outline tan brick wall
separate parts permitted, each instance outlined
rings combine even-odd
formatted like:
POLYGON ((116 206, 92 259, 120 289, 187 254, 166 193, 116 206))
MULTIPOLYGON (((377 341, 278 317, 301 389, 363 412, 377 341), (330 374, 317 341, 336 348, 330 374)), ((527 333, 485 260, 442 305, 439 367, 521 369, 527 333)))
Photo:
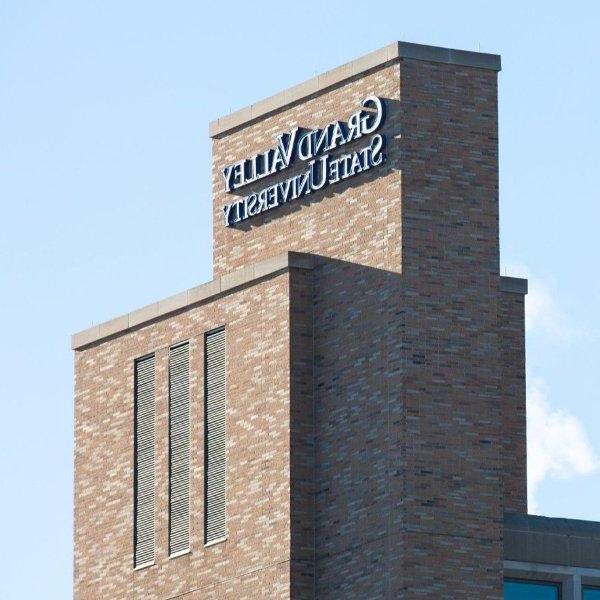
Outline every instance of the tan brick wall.
MULTIPOLYGON (((289 108, 213 141, 213 259, 215 276, 234 270, 245 264, 288 250, 310 252, 387 269, 400 270, 400 181, 398 147, 391 138, 401 130, 398 116, 399 78, 399 64, 395 63, 365 74, 289 108), (252 185, 239 189, 239 195, 225 192, 220 168, 272 147, 276 144, 275 136, 296 126, 309 128, 322 127, 335 120, 345 120, 360 107, 361 101, 371 93, 388 99, 388 116, 381 132, 388 136, 388 161, 365 173, 327 187, 320 191, 252 218, 234 228, 225 228, 221 206, 262 187, 269 179, 260 180, 253 189, 252 185)), ((368 142, 363 138, 344 148, 344 152, 363 147, 368 142)), ((295 174, 304 167, 296 165, 288 174, 295 174)))
POLYGON ((522 296, 507 297, 499 288, 497 109, 496 71, 406 59, 370 71, 213 141, 214 269, 218 276, 289 249, 317 253, 314 270, 292 269, 84 349, 76 354, 76 598, 255 598, 437 598, 501 600, 502 596, 502 513, 507 508, 522 510, 524 492, 524 420, 522 296), (387 162, 371 171, 254 218, 235 228, 224 228, 221 207, 234 196, 224 193, 220 167, 274 146, 274 135, 297 125, 310 128, 348 117, 370 93, 387 100, 387 162), (228 330, 229 541, 207 549, 203 547, 202 335, 223 322, 228 330), (190 338, 192 385, 192 553, 176 559, 167 559, 167 354, 169 345, 190 338), (157 565, 132 571, 133 359, 154 350, 157 354, 157 565))
POLYGON ((198 590, 198 597, 256 598, 255 584, 267 593, 262 597, 289 598, 290 578, 290 380, 289 275, 285 273, 76 353, 75 432, 75 597, 79 600, 95 598, 172 598, 191 590, 198 590), (205 548, 203 538, 203 332, 226 324, 227 361, 228 443, 228 542, 205 548), (191 554, 168 559, 168 346, 184 340, 190 340, 192 445, 191 450, 191 554), (136 571, 132 569, 133 532, 133 363, 136 357, 156 352, 156 565, 136 571), (238 588, 231 583, 237 578, 245 583, 238 588))

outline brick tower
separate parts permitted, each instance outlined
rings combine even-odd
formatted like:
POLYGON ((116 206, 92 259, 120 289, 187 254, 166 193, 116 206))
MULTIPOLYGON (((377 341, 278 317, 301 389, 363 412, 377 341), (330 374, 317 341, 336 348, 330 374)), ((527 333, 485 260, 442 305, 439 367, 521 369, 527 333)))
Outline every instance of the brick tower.
POLYGON ((523 325, 525 281, 499 276, 497 79, 499 56, 403 43, 395 43, 212 123, 213 163, 214 280, 73 336, 76 379, 75 598, 305 598, 502 599, 504 515, 526 513, 524 330, 523 325))

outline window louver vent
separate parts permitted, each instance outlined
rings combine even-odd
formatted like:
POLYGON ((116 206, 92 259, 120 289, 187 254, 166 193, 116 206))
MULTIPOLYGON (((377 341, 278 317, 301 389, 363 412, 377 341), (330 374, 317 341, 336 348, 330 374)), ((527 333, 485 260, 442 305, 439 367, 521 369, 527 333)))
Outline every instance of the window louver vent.
POLYGON ((134 425, 135 431, 134 438, 134 566, 138 567, 153 562, 154 558, 155 530, 154 532, 155 484, 155 356, 149 356, 135 362, 135 377, 134 402, 135 420, 134 425))
POLYGON ((169 555, 180 553, 189 549, 190 526, 190 405, 189 382, 189 343, 170 348, 169 359, 169 516, 169 555))
POLYGON ((225 352, 225 332, 223 328, 206 334, 205 339, 205 544, 226 538, 226 417, 225 352))

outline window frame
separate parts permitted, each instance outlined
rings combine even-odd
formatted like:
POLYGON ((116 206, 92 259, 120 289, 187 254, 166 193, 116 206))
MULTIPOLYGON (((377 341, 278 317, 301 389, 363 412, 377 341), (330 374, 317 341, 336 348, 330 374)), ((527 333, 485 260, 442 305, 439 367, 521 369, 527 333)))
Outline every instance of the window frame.
POLYGON ((582 600, 584 587, 600 587, 600 569, 562 565, 504 560, 504 580, 526 580, 545 583, 561 583, 561 600, 582 600))

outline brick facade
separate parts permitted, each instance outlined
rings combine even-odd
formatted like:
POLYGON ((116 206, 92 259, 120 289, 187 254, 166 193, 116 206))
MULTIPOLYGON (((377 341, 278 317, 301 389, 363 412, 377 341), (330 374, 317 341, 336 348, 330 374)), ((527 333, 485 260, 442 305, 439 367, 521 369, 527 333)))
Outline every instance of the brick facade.
MULTIPOLYGON (((505 511, 521 514, 527 514, 527 470, 526 425, 525 339, 524 333, 525 319, 525 306, 523 293, 507 285, 500 296, 499 317, 501 344, 501 389, 503 425, 503 452, 502 473, 505 511)), ((512 283, 509 278, 502 278, 507 283, 512 283)))
POLYGON ((170 598, 198 589, 197 598, 254 598, 256 589, 264 589, 264 597, 289 598, 290 520, 290 280, 287 272, 270 279, 148 325, 76 353, 75 558, 75 598, 170 598), (228 349, 227 380, 228 420, 228 541, 205 549, 203 543, 203 352, 203 332, 225 324, 228 349), (156 562, 152 568, 132 570, 133 446, 133 360, 155 351, 157 363, 156 379, 157 401, 156 430, 157 447, 156 562), (169 561, 167 536, 168 468, 168 404, 167 359, 169 346, 185 340, 190 340, 191 388, 191 482, 191 553, 169 561))
POLYGON ((526 512, 523 282, 499 277, 497 69, 459 62, 391 56, 297 100, 213 134, 214 280, 200 298, 195 292, 135 313, 76 338, 75 595, 78 600, 97 598, 405 598, 502 599, 503 512, 526 512), (386 99, 387 162, 377 168, 232 227, 224 227, 221 207, 236 195, 224 191, 220 168, 273 146, 275 135, 296 126, 311 128, 346 119, 370 93, 386 99), (206 548, 203 543, 203 334, 225 324, 227 341, 228 541, 206 548), (151 352, 157 353, 157 395, 156 561, 152 567, 132 569, 133 443, 133 360, 151 352), (191 553, 169 560, 167 540, 168 446, 167 354, 170 345, 190 339, 192 416, 191 481, 191 553))
POLYGON ((399 64, 395 63, 357 77, 340 86, 222 137, 213 140, 213 258, 214 274, 218 276, 267 257, 289 250, 308 252, 395 271, 400 271, 400 179, 398 146, 394 145, 392 136, 400 133, 398 101, 400 91, 399 80, 399 64), (387 100, 387 117, 382 131, 388 136, 387 161, 378 168, 310 195, 304 199, 284 205, 275 210, 257 216, 236 228, 224 228, 222 206, 237 195, 225 192, 220 169, 224 166, 273 146, 275 135, 296 126, 309 128, 322 127, 337 119, 344 120, 360 107, 360 102, 369 94, 379 95, 387 100))

